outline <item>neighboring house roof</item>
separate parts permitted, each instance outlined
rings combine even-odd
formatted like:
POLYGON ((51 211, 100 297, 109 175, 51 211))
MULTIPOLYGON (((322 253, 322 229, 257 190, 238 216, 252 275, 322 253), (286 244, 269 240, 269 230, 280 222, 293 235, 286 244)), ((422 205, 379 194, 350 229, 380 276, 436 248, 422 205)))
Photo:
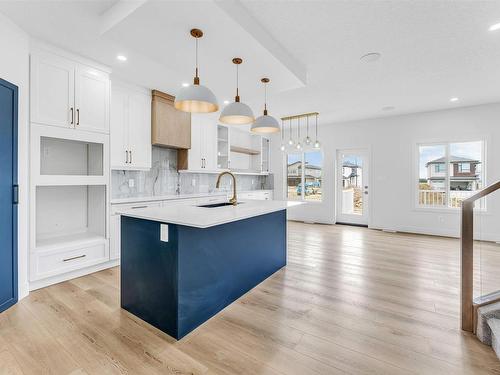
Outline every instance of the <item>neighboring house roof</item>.
POLYGON ((356 173, 354 172, 350 172, 352 173, 347 176, 343 176, 343 179, 348 179, 360 176, 356 173))
POLYGON ((353 163, 347 161, 343 163, 343 167, 355 168, 359 168, 359 166, 353 163))
MULTIPOLYGON (((306 163, 305 162, 305 167, 306 171, 308 169, 320 170, 323 169, 319 166, 314 165, 306 163)), ((288 163, 288 168, 289 167, 293 166, 297 164, 301 164, 303 162, 299 161, 296 161, 296 162, 289 164, 288 163)))
MULTIPOLYGON (((464 162, 468 162, 478 164, 480 163, 480 161, 472 159, 455 156, 452 155, 451 158, 450 163, 464 162)), ((430 164, 440 164, 445 163, 446 159, 446 157, 442 157, 428 162, 426 165, 427 166, 430 164)))

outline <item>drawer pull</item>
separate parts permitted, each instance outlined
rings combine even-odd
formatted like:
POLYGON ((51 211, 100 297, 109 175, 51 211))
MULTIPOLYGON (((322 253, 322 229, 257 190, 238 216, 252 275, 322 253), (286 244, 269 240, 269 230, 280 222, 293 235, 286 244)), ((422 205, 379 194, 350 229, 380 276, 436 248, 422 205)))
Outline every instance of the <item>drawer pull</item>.
POLYGON ((146 205, 142 206, 139 206, 131 207, 131 209, 135 209, 148 208, 148 206, 146 205))
POLYGON ((86 254, 84 254, 82 255, 69 258, 63 259, 63 262, 66 262, 82 258, 86 257, 86 254))

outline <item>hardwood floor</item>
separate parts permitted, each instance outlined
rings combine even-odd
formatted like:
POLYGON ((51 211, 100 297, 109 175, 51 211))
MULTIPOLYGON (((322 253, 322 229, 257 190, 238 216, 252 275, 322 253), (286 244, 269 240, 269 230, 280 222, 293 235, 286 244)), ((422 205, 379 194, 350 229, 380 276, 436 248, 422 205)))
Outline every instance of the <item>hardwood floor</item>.
MULTIPOLYGON (((0 374, 328 374, 500 374, 500 363, 491 349, 470 335, 459 330, 459 240, 404 234, 391 234, 356 227, 315 225, 289 222, 289 261, 287 267, 264 282, 179 342, 174 340, 119 308, 119 269, 115 268, 32 292, 28 297, 0 316, 0 374)), ((500 247, 491 246, 492 258, 500 264, 500 247)))

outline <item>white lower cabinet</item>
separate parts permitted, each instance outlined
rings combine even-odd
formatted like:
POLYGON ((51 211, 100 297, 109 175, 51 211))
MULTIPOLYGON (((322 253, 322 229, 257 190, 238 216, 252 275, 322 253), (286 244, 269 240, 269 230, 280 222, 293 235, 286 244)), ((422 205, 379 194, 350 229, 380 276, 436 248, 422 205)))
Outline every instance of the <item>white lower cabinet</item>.
POLYGON ((112 205, 110 219, 110 260, 115 260, 120 258, 121 240, 121 216, 117 213, 121 210, 138 209, 142 208, 157 207, 161 207, 161 202, 136 202, 138 203, 126 204, 118 204, 112 205))
POLYGON ((109 258, 107 244, 101 243, 99 244, 83 246, 65 247, 59 250, 52 250, 45 252, 41 251, 32 254, 32 275, 36 276, 31 280, 37 280, 59 275, 65 273, 107 261, 109 258))

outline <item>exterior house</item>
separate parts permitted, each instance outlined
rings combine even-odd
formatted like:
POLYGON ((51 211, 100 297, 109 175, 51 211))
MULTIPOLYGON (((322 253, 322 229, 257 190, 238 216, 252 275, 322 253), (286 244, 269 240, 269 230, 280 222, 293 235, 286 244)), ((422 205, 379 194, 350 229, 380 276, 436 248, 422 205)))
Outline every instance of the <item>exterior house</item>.
MULTIPOLYGON (((450 190, 454 190, 473 191, 479 189, 480 179, 480 175, 481 161, 455 156, 451 156, 449 168, 450 186, 450 190)), ((426 164, 427 172, 427 182, 432 190, 446 190, 446 177, 447 173, 446 164, 446 158, 442 157, 431 161, 426 164)))
MULTIPOLYGON (((305 163, 305 167, 304 174, 306 186, 307 187, 312 189, 312 187, 321 187, 322 168, 313 164, 305 163)), ((297 161, 288 165, 288 186, 295 186, 300 187, 301 182, 302 166, 302 161, 297 161)))
POLYGON ((360 181, 361 177, 359 173, 360 166, 354 163, 347 161, 345 161, 342 166, 343 185, 343 189, 352 186, 358 186, 358 182, 360 181))

